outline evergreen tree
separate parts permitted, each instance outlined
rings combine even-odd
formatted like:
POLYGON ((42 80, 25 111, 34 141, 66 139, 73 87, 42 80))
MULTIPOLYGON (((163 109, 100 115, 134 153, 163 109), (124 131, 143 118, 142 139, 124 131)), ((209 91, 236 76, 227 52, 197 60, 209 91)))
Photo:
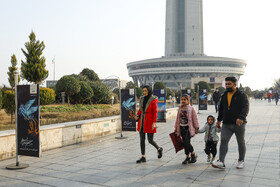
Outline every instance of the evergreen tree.
POLYGON ((45 49, 45 45, 44 42, 40 42, 39 40, 36 40, 36 36, 33 30, 29 36, 29 40, 31 41, 25 43, 26 51, 22 49, 21 49, 25 56, 26 60, 26 62, 22 61, 21 68, 21 77, 29 82, 34 82, 35 84, 39 84, 43 82, 48 76, 48 71, 44 68, 46 68, 45 60, 46 62, 46 60, 44 56, 42 56, 43 50, 45 49))
MULTIPOLYGON (((11 87, 14 88, 15 86, 15 81, 14 77, 15 71, 19 68, 15 67, 17 66, 17 60, 15 55, 14 53, 11 57, 11 64, 13 65, 8 68, 9 70, 7 73, 9 77, 8 76, 8 80, 9 82, 11 87)), ((20 77, 18 74, 18 84, 20 81, 20 77)))

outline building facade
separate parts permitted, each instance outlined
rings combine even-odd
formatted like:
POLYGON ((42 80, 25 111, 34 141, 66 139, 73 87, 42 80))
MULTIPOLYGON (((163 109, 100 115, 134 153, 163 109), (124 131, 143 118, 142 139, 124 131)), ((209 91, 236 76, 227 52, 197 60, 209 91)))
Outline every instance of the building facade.
POLYGON ((213 89, 222 85, 221 80, 228 76, 235 76, 238 80, 242 74, 243 75, 247 64, 245 60, 232 58, 220 57, 214 57, 205 55, 203 49, 203 15, 202 0, 166 0, 166 17, 165 40, 165 57, 137 61, 128 63, 127 67, 129 75, 138 87, 145 84, 151 85, 157 82, 162 82, 169 88, 176 90, 187 87, 193 88, 194 84, 201 79, 202 80, 208 82, 213 89))

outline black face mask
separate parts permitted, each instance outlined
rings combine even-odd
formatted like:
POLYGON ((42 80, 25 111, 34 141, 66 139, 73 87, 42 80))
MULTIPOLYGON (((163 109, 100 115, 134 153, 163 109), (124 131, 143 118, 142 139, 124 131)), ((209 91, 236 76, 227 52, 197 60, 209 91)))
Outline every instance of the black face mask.
POLYGON ((233 92, 233 89, 231 88, 226 88, 226 91, 229 92, 233 92))

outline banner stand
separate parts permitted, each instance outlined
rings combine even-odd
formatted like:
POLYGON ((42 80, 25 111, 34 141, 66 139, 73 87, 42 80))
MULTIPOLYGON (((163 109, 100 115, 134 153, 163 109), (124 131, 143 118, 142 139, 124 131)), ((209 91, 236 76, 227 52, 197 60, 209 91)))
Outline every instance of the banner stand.
POLYGON ((18 146, 18 134, 17 132, 18 128, 17 111, 17 104, 18 106, 17 99, 17 93, 18 77, 18 73, 19 72, 15 71, 15 78, 14 76, 15 84, 15 117, 16 127, 15 131, 16 137, 16 162, 15 164, 11 164, 7 166, 6 165, 6 169, 12 170, 23 169, 29 167, 29 165, 27 164, 21 164, 19 163, 18 146))
MULTIPOLYGON (((120 114, 121 124, 122 122, 122 116, 121 103, 121 90, 119 85, 119 96, 120 100, 119 98, 120 102, 120 114)), ((124 137, 122 133, 122 123, 121 126, 120 137, 115 137, 115 139, 125 139, 128 137, 124 137)))

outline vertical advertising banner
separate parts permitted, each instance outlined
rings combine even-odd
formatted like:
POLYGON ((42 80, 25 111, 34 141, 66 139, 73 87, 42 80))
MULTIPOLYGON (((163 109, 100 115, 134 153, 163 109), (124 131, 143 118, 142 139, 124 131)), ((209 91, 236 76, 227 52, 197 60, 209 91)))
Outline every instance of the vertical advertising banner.
POLYGON ((207 110, 207 90, 205 89, 201 90, 199 90, 199 110, 207 110))
POLYGON ((17 123, 18 123, 17 127, 18 143, 17 141, 18 147, 18 155, 22 155, 29 156, 39 157, 40 150, 39 131, 40 122, 39 119, 39 87, 38 83, 33 85, 17 85, 17 123))
POLYGON ((157 113, 157 122, 166 122, 166 90, 164 89, 157 89, 153 91, 153 94, 158 97, 158 101, 157 108, 158 112, 157 113))
POLYGON ((136 94, 135 89, 121 89, 121 117, 122 131, 136 131, 136 121, 134 117, 135 117, 136 107, 136 94))

